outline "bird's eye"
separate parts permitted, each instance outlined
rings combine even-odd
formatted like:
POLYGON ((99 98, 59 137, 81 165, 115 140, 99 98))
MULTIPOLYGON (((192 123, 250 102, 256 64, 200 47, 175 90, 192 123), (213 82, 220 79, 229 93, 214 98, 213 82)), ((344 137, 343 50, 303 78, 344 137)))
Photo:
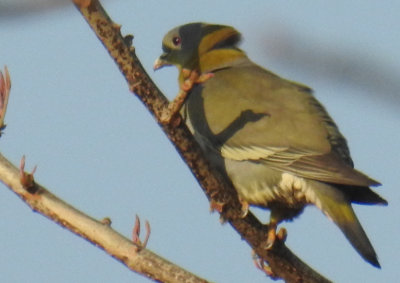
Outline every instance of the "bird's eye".
POLYGON ((181 41, 181 38, 177 36, 176 36, 174 37, 173 37, 172 41, 175 46, 176 46, 180 45, 181 41))

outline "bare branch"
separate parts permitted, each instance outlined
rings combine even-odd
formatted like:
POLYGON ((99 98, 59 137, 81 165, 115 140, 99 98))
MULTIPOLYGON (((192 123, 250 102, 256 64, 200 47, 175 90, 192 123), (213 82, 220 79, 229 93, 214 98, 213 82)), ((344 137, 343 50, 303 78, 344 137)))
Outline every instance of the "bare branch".
POLYGON ((58 224, 99 247, 134 271, 152 279, 164 282, 184 282, 203 283, 208 282, 188 272, 155 254, 149 250, 135 244, 111 228, 108 221, 99 221, 86 215, 60 199, 51 193, 42 186, 33 181, 33 174, 23 172, 23 161, 20 170, 14 166, 4 157, 0 153, 0 180, 15 193, 29 206, 35 211, 45 216, 58 224), (34 193, 30 193, 27 188, 27 184, 34 185, 36 189, 34 193), (23 178, 28 181, 21 184, 23 178))

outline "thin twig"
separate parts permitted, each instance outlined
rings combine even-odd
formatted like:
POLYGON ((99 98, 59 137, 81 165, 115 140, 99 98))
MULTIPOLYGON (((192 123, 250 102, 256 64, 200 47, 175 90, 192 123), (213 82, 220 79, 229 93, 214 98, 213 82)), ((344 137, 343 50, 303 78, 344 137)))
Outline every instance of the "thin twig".
POLYGON ((36 182, 34 182, 37 189, 34 193, 30 193, 21 181, 21 176, 26 174, 32 177, 31 181, 33 182, 33 175, 23 171, 21 175, 22 164, 19 169, 14 166, 4 157, 0 153, 0 179, 3 183, 20 197, 23 201, 35 211, 45 216, 58 224, 99 247, 134 271, 155 280, 174 283, 188 281, 186 282, 206 283, 207 281, 192 274, 186 271, 180 267, 164 259, 147 249, 142 245, 139 247, 131 241, 112 229, 110 226, 111 221, 97 220, 76 209, 53 194, 36 182))

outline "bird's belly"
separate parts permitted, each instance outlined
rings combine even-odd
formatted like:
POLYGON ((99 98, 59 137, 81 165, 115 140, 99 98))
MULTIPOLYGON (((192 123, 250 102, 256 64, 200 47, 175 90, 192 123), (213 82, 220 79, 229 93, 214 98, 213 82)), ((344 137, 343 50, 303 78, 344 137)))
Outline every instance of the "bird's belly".
POLYGON ((225 162, 226 171, 232 181, 234 186, 238 193, 241 200, 245 201, 252 205, 268 208, 272 204, 278 204, 291 208, 300 208, 313 201, 314 195, 311 188, 305 179, 296 176, 292 174, 278 171, 270 168, 266 165, 262 163, 249 161, 238 161, 226 159, 225 162))

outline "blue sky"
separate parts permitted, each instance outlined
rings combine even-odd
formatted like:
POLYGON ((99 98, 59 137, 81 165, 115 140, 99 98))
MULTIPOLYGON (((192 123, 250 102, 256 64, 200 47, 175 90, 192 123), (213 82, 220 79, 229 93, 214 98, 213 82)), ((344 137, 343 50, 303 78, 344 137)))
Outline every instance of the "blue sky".
MULTIPOLYGON (((140 102, 132 95, 117 68, 77 10, 69 3, 58 9, 32 13, 27 16, 18 13, 8 16, 0 11, 0 66, 7 64, 13 84, 6 120, 7 128, 0 141, 1 152, 16 165, 25 153, 28 168, 38 165, 36 180, 77 208, 96 218, 110 217, 116 230, 129 237, 137 213, 143 220, 148 219, 152 227, 149 249, 201 276, 215 282, 268 282, 264 275, 253 267, 250 249, 230 227, 219 223, 218 214, 210 214, 208 201, 173 147, 140 102)), ((194 6, 192 1, 120 1, 106 1, 105 7, 114 21, 122 25, 122 33, 133 33, 137 55, 160 88, 171 98, 177 93, 176 69, 167 68, 154 73, 151 68, 154 61, 160 54, 162 36, 174 26, 193 21, 202 21, 232 25, 242 32, 244 39, 242 47, 255 62, 285 77, 311 86, 347 138, 357 168, 383 183, 377 191, 390 202, 388 207, 354 207, 378 254, 383 269, 378 270, 363 261, 336 227, 315 208, 309 208, 292 223, 283 223, 288 230, 287 245, 306 262, 335 282, 395 282, 398 278, 398 257, 400 246, 397 235, 400 230, 400 199, 398 190, 400 129, 400 84, 397 79, 400 74, 400 4, 396 1, 251 1, 203 1, 194 6)), ((149 282, 144 278, 133 273, 99 249, 33 212, 1 184, 0 193, 0 251, 0 275, 7 282, 149 282)), ((264 223, 269 216, 265 211, 253 210, 264 223)))

